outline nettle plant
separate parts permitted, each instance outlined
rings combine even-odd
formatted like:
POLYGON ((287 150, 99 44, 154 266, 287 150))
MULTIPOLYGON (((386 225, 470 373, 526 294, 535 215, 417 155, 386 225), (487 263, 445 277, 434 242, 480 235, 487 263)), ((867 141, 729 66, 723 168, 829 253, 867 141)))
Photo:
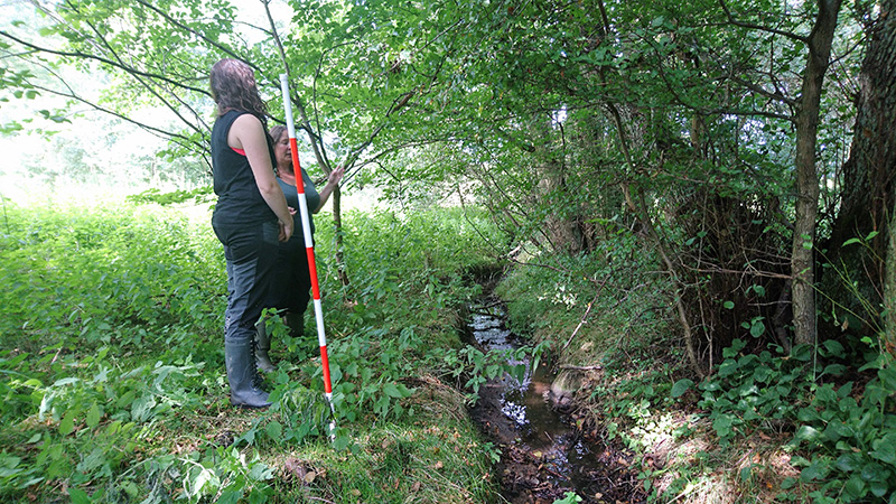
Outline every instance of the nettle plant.
MULTIPOLYGON (((114 479, 128 463, 128 457, 139 447, 145 447, 143 440, 158 422, 174 427, 179 423, 178 412, 198 410, 203 407, 204 392, 210 385, 203 375, 204 363, 196 363, 189 357, 170 364, 150 363, 124 370, 109 356, 109 347, 103 347, 96 354, 82 357, 67 355, 52 364, 53 374, 60 376, 65 369, 77 368, 80 372, 44 383, 50 375, 37 373, 35 369, 45 366, 53 353, 30 364, 23 364, 29 354, 23 353, 12 359, 0 355, 0 373, 16 366, 12 374, 22 377, 9 383, 6 398, 13 400, 0 406, 0 414, 13 427, 8 435, 19 436, 20 441, 0 453, 0 496, 13 495, 42 482, 63 479, 74 485, 86 485, 93 481, 114 479)), ((71 496, 75 502, 78 489, 71 496)))

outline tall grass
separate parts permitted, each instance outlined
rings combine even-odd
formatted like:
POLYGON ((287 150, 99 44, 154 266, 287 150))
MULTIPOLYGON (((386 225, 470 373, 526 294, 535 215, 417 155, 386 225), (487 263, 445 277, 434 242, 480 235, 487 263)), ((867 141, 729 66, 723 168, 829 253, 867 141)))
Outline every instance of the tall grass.
POLYGON ((477 291, 464 281, 464 270, 495 259, 481 232, 497 243, 501 238, 482 216, 444 208, 401 217, 386 212, 346 215, 343 249, 350 285, 340 285, 335 274, 334 231, 325 216, 317 216, 317 249, 340 432, 334 446, 323 435, 328 416, 320 394, 321 384, 313 317, 308 313, 305 336, 290 339, 275 319, 274 356, 281 362, 280 371, 267 379, 278 404, 266 412, 243 412, 229 408, 222 364, 222 317, 227 289, 223 253, 209 226, 207 210, 121 203, 92 207, 8 207, 0 242, 0 331, 4 335, 0 359, 0 419, 5 426, 0 438, 0 496, 5 500, 44 499, 67 494, 72 502, 167 502, 171 500, 235 502, 241 499, 288 502, 354 499, 361 501, 402 502, 414 493, 418 502, 465 502, 485 499, 490 492, 488 456, 463 412, 463 395, 438 382, 447 355, 461 346, 453 323, 456 308, 477 291))

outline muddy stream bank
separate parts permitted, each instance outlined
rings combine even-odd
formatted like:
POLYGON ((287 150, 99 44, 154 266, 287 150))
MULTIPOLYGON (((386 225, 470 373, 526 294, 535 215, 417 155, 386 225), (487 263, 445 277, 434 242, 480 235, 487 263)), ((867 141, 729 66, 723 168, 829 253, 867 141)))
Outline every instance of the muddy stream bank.
MULTIPOLYGON (((628 465, 630 456, 596 438, 592 432, 586 433, 577 428, 577 406, 571 395, 552 385, 554 379, 549 365, 543 362, 534 371, 530 362, 510 362, 526 365, 526 372, 521 383, 509 375, 480 386, 479 399, 469 412, 486 438, 501 451, 501 459, 496 468, 504 499, 511 504, 550 504, 564 497, 567 492, 575 492, 583 503, 644 503, 646 499, 636 475, 628 465)), ((464 333, 467 343, 484 350, 515 350, 526 343, 507 328, 505 308, 501 300, 488 296, 469 306, 464 333)))

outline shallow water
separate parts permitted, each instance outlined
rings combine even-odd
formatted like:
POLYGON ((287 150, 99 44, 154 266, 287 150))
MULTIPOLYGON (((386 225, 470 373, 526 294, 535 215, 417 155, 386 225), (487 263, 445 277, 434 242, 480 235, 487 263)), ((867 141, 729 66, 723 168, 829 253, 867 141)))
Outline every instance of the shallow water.
MULTIPOLYGON (((596 477, 595 469, 602 464, 575 428, 572 419, 557 410, 550 399, 552 377, 543 365, 533 372, 530 361, 526 360, 510 364, 524 364, 527 368, 521 383, 509 376, 490 383, 480 391, 480 398, 473 415, 488 435, 497 440, 502 449, 502 479, 506 498, 511 502, 551 502, 568 491, 573 491, 590 502, 589 497, 601 495, 601 478, 596 477)), ((505 325, 505 315, 500 306, 474 307, 468 327, 471 337, 483 350, 512 350, 520 347, 522 343, 505 325)))

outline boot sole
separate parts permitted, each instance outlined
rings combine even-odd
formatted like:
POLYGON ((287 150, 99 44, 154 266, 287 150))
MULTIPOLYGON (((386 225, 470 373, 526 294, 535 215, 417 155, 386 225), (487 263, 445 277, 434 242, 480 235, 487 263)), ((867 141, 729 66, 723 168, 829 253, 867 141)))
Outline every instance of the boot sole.
POLYGON ((274 403, 270 403, 262 405, 239 404, 231 401, 231 405, 238 408, 243 409, 267 409, 274 403))

